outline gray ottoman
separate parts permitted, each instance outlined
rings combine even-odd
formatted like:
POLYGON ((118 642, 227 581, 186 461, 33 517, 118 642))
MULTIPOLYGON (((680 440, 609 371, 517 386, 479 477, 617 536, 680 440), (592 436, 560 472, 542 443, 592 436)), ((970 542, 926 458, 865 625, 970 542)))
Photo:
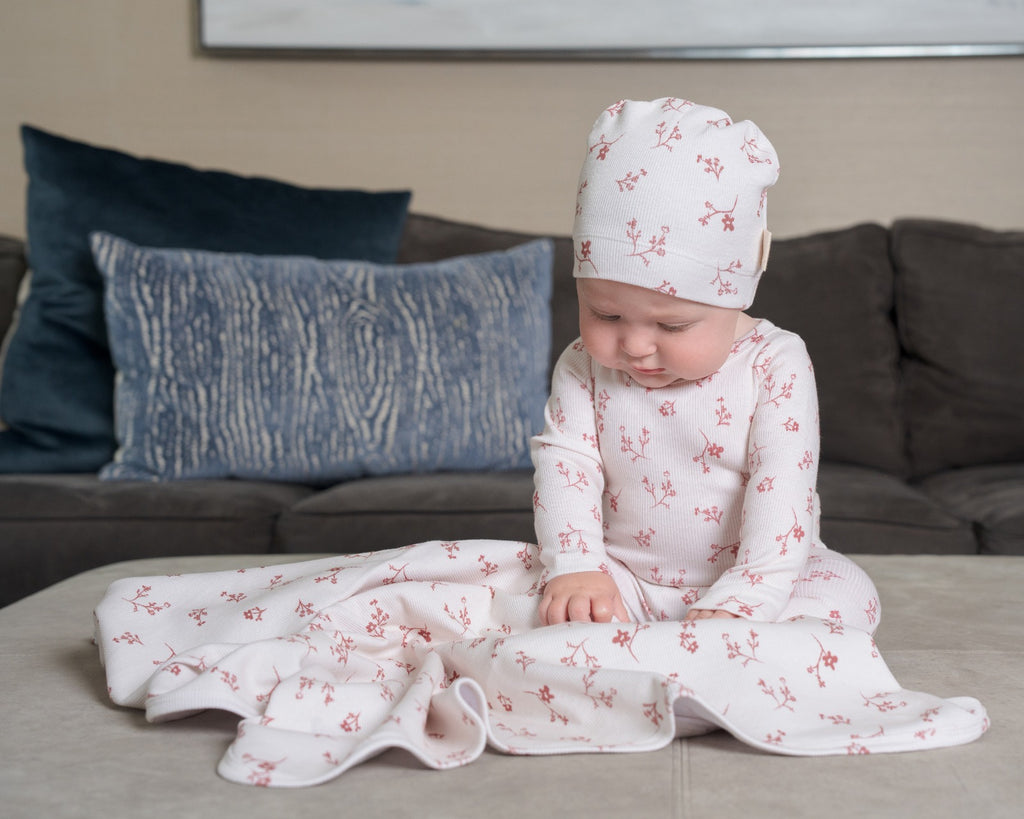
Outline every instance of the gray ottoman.
POLYGON ((978 742, 953 748, 893 755, 811 758, 774 756, 751 750, 723 732, 674 742, 660 751, 638 754, 512 757, 489 752, 469 766, 446 772, 429 771, 401 751, 390 751, 319 787, 296 790, 268 790, 234 785, 218 778, 214 767, 234 735, 236 717, 214 711, 162 726, 147 725, 141 713, 111 706, 92 640, 92 610, 110 581, 124 576, 209 571, 305 559, 295 555, 166 558, 119 563, 79 575, 0 610, 2 724, 0 728, 0 816, 15 817, 277 817, 288 815, 375 817, 512 817, 559 815, 567 817, 850 817, 1018 817, 1024 804, 1024 648, 1024 558, 967 556, 855 556, 879 587, 884 614, 876 640, 893 673, 905 687, 942 696, 973 695, 987 707, 993 726, 978 742))

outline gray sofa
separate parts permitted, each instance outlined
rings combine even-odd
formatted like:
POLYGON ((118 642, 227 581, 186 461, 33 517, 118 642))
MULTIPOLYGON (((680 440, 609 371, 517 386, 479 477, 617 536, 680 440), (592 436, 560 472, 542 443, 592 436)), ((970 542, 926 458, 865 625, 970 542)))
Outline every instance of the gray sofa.
MULTIPOLYGON (((995 232, 976 226, 924 220, 898 220, 889 228, 872 223, 775 242, 768 269, 751 312, 803 335, 815 363, 821 406, 822 456, 819 484, 823 512, 822 539, 833 548, 851 554, 1024 555, 1024 336, 1020 335, 1018 312, 1024 300, 1024 232, 995 232)), ((234 480, 158 483, 104 482, 92 474, 0 474, 0 606, 78 573, 121 560, 192 555, 324 553, 376 550, 430 539, 533 539, 531 474, 520 472, 397 475, 354 480, 330 487, 234 480)), ((406 223, 399 262, 425 261, 513 246, 534 237, 411 213, 406 223)), ((576 336, 576 311, 571 242, 556 236, 552 359, 576 336)), ((0 237, 0 335, 7 330, 26 263, 20 240, 0 237)))

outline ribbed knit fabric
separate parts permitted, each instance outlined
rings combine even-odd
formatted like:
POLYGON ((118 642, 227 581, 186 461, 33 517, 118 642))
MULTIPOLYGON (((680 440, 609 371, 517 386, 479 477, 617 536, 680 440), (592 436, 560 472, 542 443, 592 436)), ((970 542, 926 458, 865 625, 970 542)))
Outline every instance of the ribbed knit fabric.
POLYGON ((570 345, 557 364, 544 432, 533 440, 537 534, 548 578, 570 572, 601 570, 613 575, 634 615, 654 619, 681 619, 688 608, 723 609, 752 620, 775 621, 799 614, 843 620, 872 632, 877 625, 878 600, 872 583, 856 565, 820 544, 816 485, 819 437, 817 399, 811 362, 800 338, 763 320, 736 344, 721 370, 704 379, 652 390, 594 362, 579 342, 570 345))
MULTIPOLYGON (((113 702, 145 710, 150 721, 179 719, 206 708, 223 709, 242 718, 217 770, 227 780, 261 786, 292 787, 322 783, 391 748, 400 748, 432 769, 452 769, 480 757, 486 743, 504 754, 635 752, 665 747, 678 735, 692 736, 722 727, 750 746, 772 753, 812 755, 918 750, 971 742, 989 726, 985 708, 974 698, 942 698, 901 688, 867 632, 833 620, 808 617, 781 623, 753 623, 739 619, 686 622, 571 623, 539 628, 537 587, 543 569, 535 545, 510 541, 466 540, 424 543, 393 550, 328 556, 317 560, 200 574, 123 578, 114 582, 96 608, 96 637, 113 702)), ((407 799, 408 770, 383 772, 400 799, 407 799)), ((171 734, 153 733, 152 743, 188 741, 191 732, 184 725, 171 734)))

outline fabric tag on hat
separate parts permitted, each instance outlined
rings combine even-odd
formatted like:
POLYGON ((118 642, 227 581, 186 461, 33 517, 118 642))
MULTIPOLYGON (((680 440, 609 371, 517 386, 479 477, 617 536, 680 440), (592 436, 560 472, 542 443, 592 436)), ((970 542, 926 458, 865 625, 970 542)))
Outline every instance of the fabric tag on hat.
POLYGON ((771 232, 765 229, 762 235, 762 241, 759 265, 759 271, 762 272, 766 270, 771 246, 772 236, 771 232))

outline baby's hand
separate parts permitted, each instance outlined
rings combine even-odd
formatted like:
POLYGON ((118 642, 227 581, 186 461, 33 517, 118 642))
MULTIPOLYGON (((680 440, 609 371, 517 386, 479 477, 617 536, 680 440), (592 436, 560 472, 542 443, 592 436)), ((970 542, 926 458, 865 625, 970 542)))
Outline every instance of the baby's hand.
POLYGON ((614 580, 608 575, 598 571, 572 573, 558 576, 547 582, 538 610, 542 625, 552 625, 569 621, 592 622, 609 622, 616 617, 624 623, 630 619, 614 580))
POLYGON ((707 619, 742 619, 737 615, 724 610, 706 610, 690 609, 684 617, 684 621, 691 621, 707 619))

